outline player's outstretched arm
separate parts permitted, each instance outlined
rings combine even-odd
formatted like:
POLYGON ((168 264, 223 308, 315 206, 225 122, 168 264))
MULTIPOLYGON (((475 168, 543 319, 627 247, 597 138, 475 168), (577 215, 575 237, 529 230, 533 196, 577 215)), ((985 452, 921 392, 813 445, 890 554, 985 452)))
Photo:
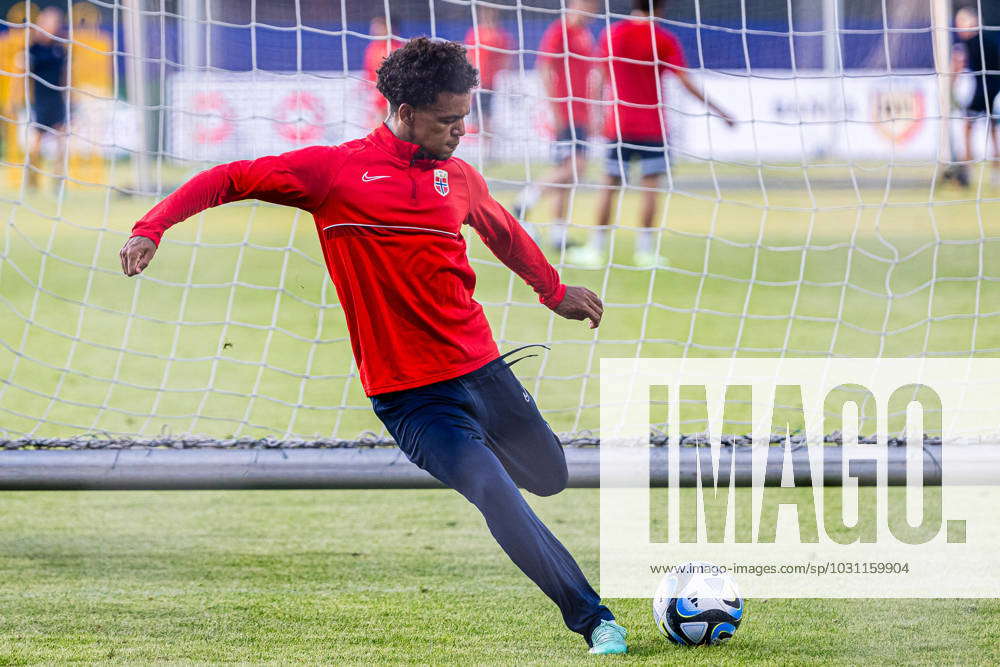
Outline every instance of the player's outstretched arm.
POLYGON ((297 207, 312 212, 325 201, 329 188, 331 166, 335 158, 335 148, 317 146, 249 161, 239 161, 221 165, 198 174, 155 206, 133 226, 132 236, 121 249, 120 256, 124 275, 132 276, 142 272, 148 265, 165 231, 175 224, 211 207, 238 200, 253 199, 297 207))
POLYGON ((673 72, 685 88, 693 96, 705 104, 709 110, 724 121, 728 127, 733 127, 735 123, 734 118, 728 113, 712 101, 684 70, 674 68, 673 72))
POLYGON ((521 277, 538 295, 541 303, 563 317, 580 320, 590 319, 592 328, 599 324, 602 306, 596 295, 583 287, 568 287, 561 282, 558 273, 545 257, 543 252, 512 215, 489 194, 484 178, 470 166, 458 160, 468 179, 470 194, 470 211, 466 222, 474 228, 486 245, 501 262, 521 277))
POLYGON ((557 314, 565 318, 575 320, 589 320, 591 329, 598 328, 603 314, 603 304, 600 298, 593 291, 581 286, 567 286, 565 294, 561 302, 552 310, 557 314))

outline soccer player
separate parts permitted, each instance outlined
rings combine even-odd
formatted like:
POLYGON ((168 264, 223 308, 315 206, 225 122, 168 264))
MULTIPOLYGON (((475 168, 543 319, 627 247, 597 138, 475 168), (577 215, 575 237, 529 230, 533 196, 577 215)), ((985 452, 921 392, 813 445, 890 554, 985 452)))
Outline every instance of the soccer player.
POLYGON ((365 79, 370 85, 370 95, 368 127, 375 128, 387 119, 388 113, 388 102, 377 89, 377 71, 386 56, 403 45, 402 41, 390 36, 386 19, 382 16, 376 16, 370 21, 369 33, 372 38, 364 52, 363 64, 365 79))
MULTIPOLYGON (((546 94, 551 103, 555 125, 555 141, 552 152, 555 166, 551 173, 541 178, 540 182, 554 184, 553 214, 550 241, 555 250, 560 250, 566 243, 566 219, 569 197, 569 184, 579 182, 584 167, 585 151, 590 123, 590 93, 595 51, 594 41, 587 27, 598 8, 596 0, 569 0, 566 11, 550 24, 541 38, 537 68, 541 76, 546 94)), ((515 213, 516 217, 523 222, 542 194, 542 187, 532 184, 523 190, 519 197, 515 213)), ((534 235, 533 227, 524 222, 528 231, 534 235)))
POLYGON ((67 117, 66 73, 67 69, 67 48, 56 38, 61 34, 63 26, 63 13, 55 7, 47 7, 37 16, 37 25, 32 27, 28 57, 31 80, 32 101, 31 105, 33 121, 28 148, 28 186, 36 189, 39 180, 42 145, 43 138, 48 134, 54 135, 57 147, 53 171, 61 175, 66 144, 65 124, 67 117))
POLYGON ((598 38, 598 54, 606 63, 597 69, 609 83, 613 101, 605 122, 605 135, 612 144, 607 155, 605 187, 600 194, 597 216, 597 227, 588 246, 573 249, 568 258, 571 263, 595 267, 604 266, 607 231, 612 206, 631 161, 639 160, 642 191, 641 226, 637 236, 633 261, 635 265, 648 268, 666 265, 666 260, 655 253, 654 215, 661 177, 667 172, 667 130, 663 110, 664 101, 661 90, 661 74, 665 71, 672 73, 688 91, 732 127, 733 122, 729 115, 708 99, 687 74, 685 57, 680 42, 673 34, 654 21, 655 14, 665 4, 665 0, 634 0, 630 19, 616 22, 598 38))
POLYGON ((362 382, 376 413, 410 460, 477 506, 494 537, 518 567, 558 605, 567 626, 584 637, 594 653, 625 653, 625 632, 591 587, 571 555, 531 510, 517 486, 542 496, 560 492, 568 482, 564 452, 530 396, 499 354, 482 307, 472 298, 476 277, 468 261, 461 225, 472 226, 492 252, 535 290, 543 304, 564 318, 600 323, 604 307, 597 295, 583 287, 562 285, 557 273, 514 218, 491 197, 483 177, 465 162, 452 156, 463 135, 478 77, 461 44, 418 37, 387 57, 378 73, 378 88, 390 103, 390 119, 366 137, 336 146, 315 146, 280 155, 220 165, 195 177, 145 214, 120 252, 124 274, 134 276, 147 267, 166 229, 210 206, 251 198, 297 207, 313 213, 325 261, 343 308, 362 382))
POLYGON ((513 38, 500 24, 498 10, 493 7, 473 4, 473 10, 476 14, 476 22, 466 33, 464 40, 469 49, 470 60, 479 72, 480 88, 475 93, 476 111, 473 115, 484 141, 492 127, 493 97, 495 90, 495 80, 498 73, 507 68, 513 47, 513 38))
MULTIPOLYGON (((973 74, 975 83, 974 93, 965 110, 963 163, 956 174, 958 183, 968 185, 968 166, 973 162, 972 134, 975 121, 985 118, 995 156, 1000 160, 1000 148, 998 144, 997 127, 1000 117, 994 106, 997 95, 1000 91, 1000 37, 995 30, 981 30, 976 10, 966 7, 956 11, 955 22, 958 37, 965 46, 965 60, 968 70, 973 74)), ((995 160, 993 166, 995 171, 998 165, 995 160)))

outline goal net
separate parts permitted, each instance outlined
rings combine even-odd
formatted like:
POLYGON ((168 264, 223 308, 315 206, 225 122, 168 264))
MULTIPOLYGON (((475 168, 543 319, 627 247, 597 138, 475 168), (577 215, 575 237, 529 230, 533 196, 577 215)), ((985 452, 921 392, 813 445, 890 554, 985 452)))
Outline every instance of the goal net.
MULTIPOLYGON (((655 199, 652 232, 640 232, 647 186, 636 163, 620 186, 608 185, 609 148, 630 148, 591 132, 565 184, 552 175, 557 103, 540 72, 539 45, 549 25, 575 15, 593 40, 633 11, 628 0, 395 0, 384 3, 228 0, 97 0, 65 4, 55 27, 32 3, 9 3, 0 38, 0 119, 2 127, 0 279, 0 439, 72 438, 249 438, 354 440, 364 434, 385 435, 361 389, 340 304, 323 265, 310 215, 253 201, 209 210, 169 230, 150 269, 134 280, 122 276, 117 253, 137 218, 191 175, 214 164, 364 136, 384 114, 364 63, 397 39, 423 35, 463 41, 492 68, 458 155, 483 171, 496 197, 513 211, 526 188, 545 192, 522 216, 568 284, 587 285, 605 299, 604 323, 595 331, 555 316, 473 236, 468 237, 477 290, 502 351, 541 342, 552 349, 513 367, 556 431, 571 437, 598 433, 600 359, 609 357, 792 356, 830 357, 991 356, 1000 351, 1000 262, 994 153, 985 122, 967 118, 963 106, 984 71, 971 72, 958 53, 953 4, 945 1, 686 0, 666 3, 655 23, 673 34, 683 53, 687 80, 734 120, 731 128, 665 67, 656 106, 669 133, 668 163, 655 199), (595 245, 598 203, 608 187, 614 188, 610 222, 597 261, 577 262, 572 244, 595 245), (45 127, 42 87, 64 95, 68 109, 62 127, 45 127), (64 83, 50 82, 35 51, 65 50, 64 83), (551 246, 561 229, 553 203, 557 190, 567 193, 567 245, 551 246), (651 266, 636 262, 637 243, 663 258, 651 266)), ((598 98, 574 92, 596 119, 615 112, 613 81, 598 98)), ((985 35, 999 21, 971 2, 985 35)), ((596 72, 609 63, 595 54, 588 59, 596 72)), ((684 432, 704 429, 693 416, 684 432)))

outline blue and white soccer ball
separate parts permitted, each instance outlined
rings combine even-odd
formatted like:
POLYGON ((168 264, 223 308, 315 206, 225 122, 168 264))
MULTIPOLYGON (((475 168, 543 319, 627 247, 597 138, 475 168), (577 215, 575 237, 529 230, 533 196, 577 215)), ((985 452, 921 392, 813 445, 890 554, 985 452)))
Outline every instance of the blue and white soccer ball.
POLYGON ((661 634, 674 643, 686 646, 713 645, 725 642, 733 636, 744 615, 744 602, 733 579, 714 565, 701 562, 691 562, 677 567, 674 572, 666 575, 661 581, 652 601, 653 620, 661 634))

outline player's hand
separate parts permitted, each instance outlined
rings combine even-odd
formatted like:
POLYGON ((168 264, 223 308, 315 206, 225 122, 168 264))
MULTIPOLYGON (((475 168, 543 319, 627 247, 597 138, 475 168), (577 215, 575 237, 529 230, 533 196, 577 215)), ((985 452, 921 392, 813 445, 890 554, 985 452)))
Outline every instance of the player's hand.
POLYGON ((568 286, 562 301, 553 311, 564 318, 575 320, 589 320, 591 329, 598 328, 603 314, 603 305, 601 299, 593 292, 585 287, 577 286, 568 286))
POLYGON ((127 240, 120 252, 120 256, 123 273, 127 276, 133 276, 139 274, 148 266, 156 251, 157 246, 151 239, 140 236, 133 236, 127 240))

